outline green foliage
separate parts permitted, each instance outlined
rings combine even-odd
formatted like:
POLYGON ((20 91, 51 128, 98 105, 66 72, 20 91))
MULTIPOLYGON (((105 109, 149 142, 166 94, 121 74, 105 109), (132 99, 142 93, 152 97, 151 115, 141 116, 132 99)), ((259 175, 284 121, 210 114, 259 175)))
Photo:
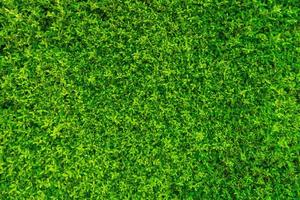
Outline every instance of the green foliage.
POLYGON ((1 0, 0 6, 0 199, 298 199, 300 195, 299 181, 300 93, 300 40, 299 21, 300 3, 295 0, 271 1, 255 0, 251 1, 141 0, 100 0, 1 0))

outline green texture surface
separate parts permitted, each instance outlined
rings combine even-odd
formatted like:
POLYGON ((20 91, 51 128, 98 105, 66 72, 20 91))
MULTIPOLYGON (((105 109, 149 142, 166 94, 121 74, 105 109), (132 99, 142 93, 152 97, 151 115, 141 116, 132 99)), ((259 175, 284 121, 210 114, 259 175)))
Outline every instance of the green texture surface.
POLYGON ((240 1, 214 0, 146 0, 142 1, 94 0, 81 1, 69 0, 0 0, 0 199, 191 199, 300 199, 299 163, 300 155, 300 36, 299 21, 300 3, 296 0, 269 1, 253 0, 240 1))

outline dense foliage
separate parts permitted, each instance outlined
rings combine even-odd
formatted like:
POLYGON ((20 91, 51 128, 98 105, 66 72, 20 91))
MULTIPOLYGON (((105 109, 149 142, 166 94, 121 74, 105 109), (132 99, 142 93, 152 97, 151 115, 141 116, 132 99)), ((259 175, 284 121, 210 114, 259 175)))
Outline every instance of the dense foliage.
POLYGON ((267 1, 257 0, 238 1, 232 0, 142 0, 100 0, 0 0, 0 199, 296 199, 300 197, 299 179, 300 123, 300 42, 299 19, 300 5, 298 0, 267 1))

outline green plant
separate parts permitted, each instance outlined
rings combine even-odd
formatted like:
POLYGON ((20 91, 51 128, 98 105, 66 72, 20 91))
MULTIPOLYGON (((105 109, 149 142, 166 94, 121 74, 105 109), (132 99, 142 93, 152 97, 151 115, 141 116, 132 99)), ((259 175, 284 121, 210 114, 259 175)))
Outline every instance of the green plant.
POLYGON ((300 81, 299 48, 300 37, 299 26, 299 3, 295 0, 273 1, 232 1, 160 0, 128 1, 108 0, 97 1, 55 0, 1 0, 0 6, 0 199, 295 199, 299 198, 300 81))

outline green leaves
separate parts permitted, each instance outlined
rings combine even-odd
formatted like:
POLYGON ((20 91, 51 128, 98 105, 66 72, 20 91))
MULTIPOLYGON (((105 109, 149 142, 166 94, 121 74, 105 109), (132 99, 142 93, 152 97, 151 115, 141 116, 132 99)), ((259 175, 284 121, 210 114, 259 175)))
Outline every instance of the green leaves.
POLYGON ((129 1, 83 1, 5 0, 0 3, 0 196, 6 199, 233 199, 296 199, 299 195, 299 159, 300 107, 299 103, 300 79, 298 14, 300 10, 297 1, 272 2, 256 1, 252 2, 157 0, 129 1))

